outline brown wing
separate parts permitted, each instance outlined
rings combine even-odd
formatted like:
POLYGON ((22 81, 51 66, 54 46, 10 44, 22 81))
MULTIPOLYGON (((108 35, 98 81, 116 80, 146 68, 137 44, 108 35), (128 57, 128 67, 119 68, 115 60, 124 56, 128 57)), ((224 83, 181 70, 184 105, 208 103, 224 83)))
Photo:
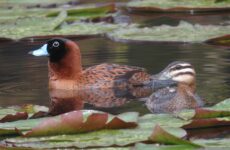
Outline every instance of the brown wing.
POLYGON ((85 81, 86 79, 89 84, 99 84, 101 87, 102 83, 104 86, 114 86, 123 87, 128 85, 126 84, 138 85, 142 84, 145 81, 150 79, 150 75, 145 72, 145 69, 138 67, 124 65, 112 64, 100 64, 102 65, 93 66, 86 69, 83 74, 85 77, 85 81))

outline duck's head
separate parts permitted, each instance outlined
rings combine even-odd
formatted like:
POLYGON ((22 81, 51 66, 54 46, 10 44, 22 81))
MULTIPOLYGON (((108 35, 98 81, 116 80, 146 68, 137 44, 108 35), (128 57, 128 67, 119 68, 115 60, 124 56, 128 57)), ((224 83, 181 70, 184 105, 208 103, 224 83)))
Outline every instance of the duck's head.
POLYGON ((74 51, 79 51, 79 48, 76 43, 67 39, 61 38, 55 38, 50 40, 40 48, 36 50, 30 52, 30 54, 31 54, 35 56, 48 56, 51 62, 58 62, 65 57, 68 52, 71 51, 76 50, 74 51))
POLYGON ((184 83, 193 86, 195 86, 196 78, 196 73, 193 66, 190 63, 182 61, 177 61, 170 63, 167 67, 158 74, 152 77, 155 78, 156 78, 160 80, 167 80, 171 79, 180 83, 184 83))
POLYGON ((82 70, 81 65, 81 57, 80 50, 77 44, 74 42, 70 40, 62 38, 55 38, 48 41, 40 48, 36 50, 29 52, 31 54, 35 56, 48 56, 49 58, 49 67, 54 73, 65 74, 67 74, 64 76, 72 76, 82 70))

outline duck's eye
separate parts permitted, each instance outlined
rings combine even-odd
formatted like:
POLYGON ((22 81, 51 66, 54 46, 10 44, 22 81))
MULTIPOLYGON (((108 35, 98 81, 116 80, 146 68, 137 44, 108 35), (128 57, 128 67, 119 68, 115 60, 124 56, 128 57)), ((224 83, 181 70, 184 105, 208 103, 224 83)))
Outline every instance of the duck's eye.
POLYGON ((183 67, 181 66, 177 66, 176 65, 175 70, 179 70, 183 67))
POLYGON ((59 47, 59 45, 60 45, 58 41, 56 41, 53 43, 53 47, 59 47))

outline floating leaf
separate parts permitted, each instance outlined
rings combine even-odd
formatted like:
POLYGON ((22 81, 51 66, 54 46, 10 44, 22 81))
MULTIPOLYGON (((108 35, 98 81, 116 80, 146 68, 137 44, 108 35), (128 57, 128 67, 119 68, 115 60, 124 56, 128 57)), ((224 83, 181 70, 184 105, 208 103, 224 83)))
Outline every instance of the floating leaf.
MULTIPOLYGON (((114 145, 123 146, 127 145, 141 141, 147 141, 153 129, 157 122, 161 122, 169 133, 174 135, 178 137, 184 137, 187 133, 182 129, 178 128, 181 124, 180 119, 175 118, 169 115, 162 116, 153 115, 149 114, 139 118, 138 123, 138 127, 131 129, 103 130, 85 133, 81 133, 73 135, 58 135, 54 136, 36 137, 29 137, 31 138, 21 137, 8 139, 4 142, 11 143, 16 146, 22 147, 45 148, 71 147, 85 148, 86 147, 102 147, 114 145), (171 119, 176 121, 169 124, 164 124, 166 118, 170 120, 171 119), (175 127, 171 127, 172 124, 175 127)), ((23 125, 19 125, 19 127, 21 126, 23 125)))
POLYGON ((36 7, 37 5, 37 7, 41 6, 46 7, 44 6, 49 6, 53 5, 54 6, 64 4, 66 4, 73 1, 74 0, 57 0, 59 1, 55 0, 1 0, 0 2, 0 6, 3 7, 29 7, 27 6, 34 7, 32 6, 36 7))
POLYGON ((127 7, 133 11, 137 11, 156 12, 191 12, 189 13, 200 12, 220 11, 229 10, 230 8, 230 2, 229 0, 217 2, 214 0, 159 0, 138 0, 136 1, 128 2, 127 7))
POLYGON ((153 132, 150 137, 149 137, 151 141, 159 143, 167 144, 180 145, 186 145, 194 147, 201 147, 200 145, 192 143, 192 142, 185 140, 184 140, 169 133, 162 128, 158 125, 156 125, 153 131, 153 132))
POLYGON ((187 129, 198 128, 204 128, 218 126, 223 126, 230 125, 230 117, 221 117, 223 118, 218 118, 202 119, 196 119, 192 120, 192 122, 183 126, 183 128, 187 129))
POLYGON ((115 12, 115 4, 104 4, 102 5, 84 5, 68 8, 50 8, 52 9, 37 8, 29 9, 19 8, 14 11, 7 9, 0 9, 0 31, 1 29, 0 37, 9 39, 8 38, 17 40, 23 38, 29 37, 48 36, 64 36, 68 35, 72 37, 74 36, 77 37, 80 35, 88 35, 103 34, 108 31, 118 26, 114 25, 108 25, 104 23, 100 24, 87 24, 81 23, 69 24, 65 21, 69 21, 73 22, 81 20, 88 20, 96 18, 101 17, 101 18, 110 16, 113 14, 107 14, 110 13, 115 12))
POLYGON ((208 127, 219 126, 230 125, 230 99, 227 99, 211 107, 205 108, 200 108, 193 110, 185 110, 178 113, 177 116, 185 120, 191 120, 191 122, 183 126, 183 128, 201 128, 208 127))
POLYGON ((12 23, 12 24, 8 25, 10 24, 0 26, 0 28, 2 32, 0 33, 0 37, 9 38, 17 40, 23 38, 39 37, 40 35, 41 37, 48 36, 70 36, 74 37, 83 36, 94 36, 99 34, 103 34, 107 32, 111 31, 119 27, 117 25, 102 23, 78 23, 70 25, 64 25, 62 26, 58 23, 62 22, 58 19, 56 17, 55 19, 51 18, 39 17, 30 17, 28 18, 21 19, 16 22, 16 25, 12 23), (50 24, 50 27, 47 28, 47 24, 50 24), (60 28, 55 28, 58 26, 60 26, 60 28))
POLYGON ((41 136, 52 135, 77 133, 90 131, 97 130, 105 128, 107 129, 126 128, 131 128, 137 126, 137 122, 138 114, 134 112, 132 114, 132 112, 121 114, 117 116, 112 116, 106 113, 99 112, 95 111, 74 111, 72 112, 66 113, 58 116, 47 119, 43 121, 37 126, 30 131, 29 131, 24 135, 27 136, 41 136))
POLYGON ((227 99, 222 101, 211 107, 211 109, 215 110, 226 111, 230 111, 230 98, 227 99))
POLYGON ((25 112, 20 112, 19 113, 18 108, 7 108, 3 109, 0 109, 0 120, 1 124, 3 122, 8 122, 18 120, 26 119, 28 118, 28 114, 25 112))
POLYGON ((211 108, 198 108, 194 110, 184 110, 178 113, 177 116, 186 120, 199 119, 206 119, 213 118, 226 117, 230 116, 230 109, 229 111, 223 110, 215 110, 211 108))
POLYGON ((213 149, 230 149, 230 138, 217 138, 215 139, 197 139, 193 140, 193 142, 204 146, 205 148, 206 146, 208 150, 209 148, 213 147, 213 149))
POLYGON ((191 147, 193 146, 183 145, 163 145, 149 144, 137 143, 139 144, 135 144, 134 150, 194 150, 198 148, 191 147))
POLYGON ((225 36, 225 35, 230 33, 230 25, 226 26, 214 25, 201 25, 197 24, 193 25, 189 23, 183 21, 182 20, 178 26, 160 25, 162 26, 150 27, 140 28, 133 26, 118 29, 108 34, 108 37, 117 41, 149 41, 168 42, 203 42, 209 39, 225 36))
POLYGON ((222 37, 219 37, 207 40, 206 43, 214 45, 217 45, 230 47, 230 35, 226 35, 222 37))
POLYGON ((28 105, 18 106, 14 106, 6 108, 1 108, 0 111, 0 121, 1 123, 5 122, 9 122, 13 121, 26 119, 31 116, 35 115, 39 112, 48 112, 48 108, 44 106, 35 105, 27 104, 28 105))
MULTIPOLYGON (((84 17, 84 18, 97 15, 99 16, 103 14, 110 13, 116 12, 115 11, 115 5, 113 4, 107 4, 105 5, 95 5, 79 6, 74 8, 68 9, 66 9, 67 15, 70 16, 80 17, 84 17)), ((48 17, 54 17, 58 16, 58 14, 64 9, 59 9, 61 10, 58 10, 51 12, 45 15, 48 17)))

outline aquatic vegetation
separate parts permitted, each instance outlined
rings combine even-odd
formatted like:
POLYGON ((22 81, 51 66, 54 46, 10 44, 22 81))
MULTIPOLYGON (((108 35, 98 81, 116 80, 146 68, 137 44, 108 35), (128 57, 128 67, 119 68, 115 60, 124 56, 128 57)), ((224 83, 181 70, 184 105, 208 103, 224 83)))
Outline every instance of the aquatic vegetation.
POLYGON ((127 7, 134 11, 140 11, 159 12, 165 11, 168 12, 186 12, 186 11, 191 13, 198 12, 202 12, 217 11, 219 10, 220 11, 224 9, 230 9, 230 1, 228 0, 221 1, 211 0, 159 0, 140 0, 136 1, 132 1, 127 4, 127 7))
POLYGON ((78 21, 83 20, 89 20, 95 18, 100 18, 107 17, 112 15, 111 13, 115 12, 115 8, 114 4, 107 4, 105 5, 100 5, 96 6, 94 5, 80 6, 63 9, 64 8, 52 8, 48 9, 42 8, 27 9, 19 8, 14 11, 10 9, 0 8, 0 31, 1 29, 0 37, 5 38, 13 39, 17 40, 22 38, 35 36, 64 35, 75 35, 76 37, 80 35, 89 35, 102 34, 114 27, 116 25, 112 25, 104 23, 95 24, 93 23, 83 23, 78 21), (79 22, 72 24, 72 22, 76 22, 77 21, 79 22))
MULTIPOLYGON (((167 144, 168 146, 163 145, 158 147, 160 149, 178 147, 194 148, 205 147, 229 147, 227 143, 228 138, 208 140, 200 139, 193 140, 195 139, 186 140, 182 138, 187 136, 186 131, 189 128, 197 129, 201 128, 230 125, 230 110, 225 108, 229 107, 230 98, 214 106, 195 110, 188 110, 180 112, 176 115, 168 114, 147 114, 143 116, 138 116, 138 113, 132 112, 125 113, 115 116, 104 112, 87 110, 75 111, 56 116, 33 119, 21 120, 12 122, 0 123, 0 135, 4 136, 1 142, 1 146, 15 146, 21 148, 57 148, 76 147, 80 148, 93 147, 108 147, 116 145, 120 147, 141 142, 147 142, 145 141, 156 143, 167 144), (209 120, 215 120, 215 122, 210 124, 209 120), (220 108, 224 105, 223 110, 220 108), (7 135, 11 135, 11 137, 7 137, 7 135), (220 144, 216 144, 219 140, 220 144)), ((136 144, 135 147, 148 147, 151 145, 146 145, 136 144)))
POLYGON ((213 25, 202 25, 196 24, 194 25, 187 22, 181 21, 177 26, 161 25, 162 26, 148 27, 141 28, 139 27, 129 27, 116 30, 115 31, 108 34, 109 37, 117 41, 152 41, 179 42, 204 42, 209 39, 225 36, 226 34, 230 34, 229 31, 230 31, 230 27, 229 25, 225 26, 213 25))

